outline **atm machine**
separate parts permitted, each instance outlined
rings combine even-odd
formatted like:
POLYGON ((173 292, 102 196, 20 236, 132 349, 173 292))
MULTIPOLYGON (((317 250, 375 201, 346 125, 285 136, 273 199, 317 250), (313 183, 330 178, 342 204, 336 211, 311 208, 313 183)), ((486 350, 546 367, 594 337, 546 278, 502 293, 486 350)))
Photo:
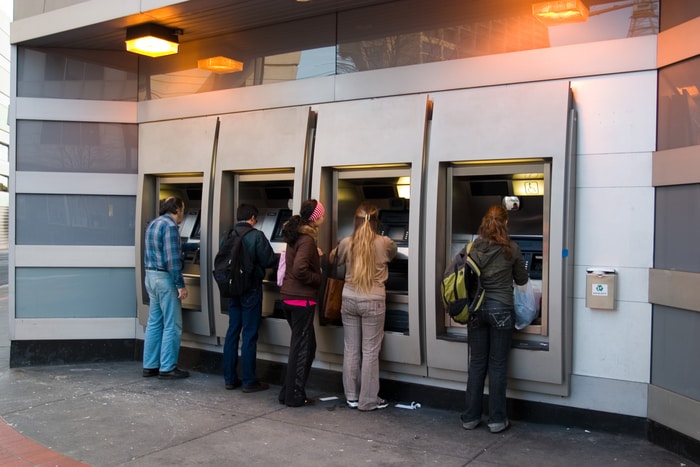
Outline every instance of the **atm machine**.
POLYGON ((188 292, 188 298, 182 302, 183 333, 187 334, 186 339, 197 339, 211 342, 212 324, 208 290, 213 282, 210 274, 201 273, 211 268, 207 253, 210 246, 209 237, 211 176, 212 151, 216 136, 216 120, 211 117, 148 123, 139 126, 139 165, 137 201, 136 264, 140 266, 136 270, 138 312, 140 323, 144 326, 147 321, 149 301, 143 283, 143 234, 150 221, 159 215, 159 201, 173 195, 181 198, 185 204, 185 215, 179 227, 183 254, 183 276, 188 292))
MULTIPOLYGON (((144 230, 152 218, 157 217, 160 201, 172 196, 182 199, 185 205, 185 210, 182 222, 179 226, 182 254, 182 273, 185 285, 188 290, 188 297, 182 301, 183 319, 183 331, 209 335, 209 319, 201 320, 202 310, 202 279, 201 275, 202 259, 202 177, 193 176, 163 176, 157 177, 145 176, 146 184, 151 186, 152 195, 148 196, 152 200, 141 209, 144 214, 148 211, 147 219, 143 226, 144 230)), ((148 296, 141 280, 142 295, 144 305, 148 306, 148 296)))
MULTIPOLYGON (((259 212, 256 228, 262 231, 270 242, 275 253, 279 255, 286 248, 281 233, 283 224, 299 207, 308 194, 304 194, 304 168, 308 163, 311 134, 315 116, 309 107, 304 106, 229 114, 221 117, 216 164, 214 170, 214 185, 212 205, 212 243, 215 247, 211 254, 213 258, 223 237, 236 223, 236 207, 242 203, 254 204, 259 212)), ((282 316, 279 300, 279 288, 276 284, 276 266, 268 269, 263 284, 263 317, 258 344, 258 358, 274 360, 286 355, 290 337, 289 326, 282 316)), ((220 296, 217 288, 212 289, 212 306, 215 323, 215 335, 221 344, 228 328, 228 301, 220 296)))
MULTIPOLYGON (((540 298, 539 316, 531 325, 514 334, 509 369, 509 389, 567 396, 570 386, 573 301, 576 117, 572 92, 566 80, 525 84, 439 92, 430 95, 434 102, 426 174, 426 197, 428 205, 436 208, 426 210, 426 224, 436 226, 426 230, 426 284, 438 284, 447 263, 465 243, 475 238, 482 217, 489 205, 504 205, 509 213, 509 234, 520 246, 526 261, 532 283, 540 298)), ((435 309, 435 317, 427 316, 426 343, 428 363, 433 377, 463 382, 469 361, 460 356, 465 349, 468 329, 453 323, 445 313, 438 292, 426 293, 426 310, 435 309)))
MULTIPOLYGON (((546 303, 543 311, 541 302, 543 271, 543 234, 547 226, 545 203, 546 186, 545 181, 545 172, 549 173, 549 163, 535 163, 504 165, 497 167, 490 166, 481 170, 474 168, 453 168, 448 171, 451 188, 451 196, 447 198, 451 214, 449 222, 451 229, 448 251, 453 258, 466 243, 476 239, 481 219, 491 205, 502 205, 508 212, 508 227, 511 238, 520 246, 539 306, 538 316, 526 333, 536 332, 536 326, 540 326, 548 321, 542 318, 542 313, 547 311, 546 303), (536 186, 540 189, 528 191, 522 188, 526 183, 530 186, 536 186)), ((458 336, 466 332, 464 325, 458 324, 445 315, 446 334, 458 336)))
MULTIPOLYGON (((375 204, 379 210, 378 221, 378 233, 394 240, 398 248, 397 257, 388 265, 389 277, 385 285, 387 297, 385 332, 409 334, 408 299, 408 275, 410 200, 399 195, 407 196, 403 191, 399 193, 400 182, 409 187, 408 170, 367 169, 362 171, 337 173, 337 198, 330 207, 336 222, 337 232, 331 243, 334 245, 344 238, 352 235, 354 227, 354 216, 356 208, 365 201, 375 204)), ((322 324, 341 324, 326 322, 322 319, 322 324)))
MULTIPOLYGON (((394 238, 398 245, 398 258, 389 266, 391 278, 387 281, 385 333, 380 358, 381 370, 424 377, 427 373, 422 345, 423 327, 420 304, 422 278, 420 257, 421 235, 424 205, 421 200, 426 131, 431 106, 427 96, 418 94, 356 101, 335 102, 316 106, 318 115, 311 178, 311 195, 326 205, 326 220, 321 230, 320 247, 329 252, 338 241, 352 233, 354 212, 361 200, 370 200, 379 207, 383 232, 394 238)), ((332 363, 342 363, 343 347, 343 327, 319 323, 316 334, 319 358, 332 363)))
MULTIPOLYGON (((259 209, 258 222, 255 227, 263 232, 274 250, 279 262, 279 257, 284 251, 286 245, 282 236, 282 229, 284 224, 292 215, 293 192, 294 184, 290 174, 287 176, 280 174, 274 176, 267 174, 263 176, 251 174, 236 176, 237 196, 238 204, 243 203, 253 204, 259 209), (266 180, 259 180, 262 176, 266 180)), ((284 318, 281 303, 279 299, 279 289, 276 283, 277 266, 267 270, 265 279, 263 281, 263 317, 284 318)), ((226 302, 222 300, 222 306, 226 306, 226 302)))

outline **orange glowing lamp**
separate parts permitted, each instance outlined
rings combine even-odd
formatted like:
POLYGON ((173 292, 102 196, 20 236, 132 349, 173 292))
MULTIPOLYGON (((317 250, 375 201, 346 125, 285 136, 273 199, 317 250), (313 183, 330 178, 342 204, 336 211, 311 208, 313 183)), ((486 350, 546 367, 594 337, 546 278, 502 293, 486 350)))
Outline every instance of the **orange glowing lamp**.
POLYGON ((589 11, 586 5, 580 0, 551 0, 549 1, 539 2, 532 4, 532 10, 533 16, 548 26, 553 26, 571 23, 588 21, 589 11))

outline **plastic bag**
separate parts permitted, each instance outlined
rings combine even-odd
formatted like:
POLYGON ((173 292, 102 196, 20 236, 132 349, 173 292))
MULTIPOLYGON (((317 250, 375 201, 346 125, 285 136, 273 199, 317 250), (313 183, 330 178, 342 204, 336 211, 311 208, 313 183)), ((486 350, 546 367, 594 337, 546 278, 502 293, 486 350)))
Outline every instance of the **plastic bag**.
POLYGON ((286 270, 286 250, 281 252, 278 266, 277 271, 277 284, 280 288, 282 286, 286 270))
POLYGON ((529 280, 525 285, 515 285, 514 290, 515 320, 515 328, 519 330, 523 329, 532 323, 537 314, 537 311, 534 292, 531 281, 529 280))

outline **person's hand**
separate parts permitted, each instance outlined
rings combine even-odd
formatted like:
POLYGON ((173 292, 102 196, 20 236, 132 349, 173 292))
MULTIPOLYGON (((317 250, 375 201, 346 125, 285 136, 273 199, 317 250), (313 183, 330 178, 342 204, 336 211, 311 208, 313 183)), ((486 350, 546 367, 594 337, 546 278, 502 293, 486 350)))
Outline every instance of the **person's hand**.
POLYGON ((324 254, 322 250, 322 249, 317 247, 317 251, 319 256, 323 256, 324 254))
POLYGON ((188 292, 185 286, 182 288, 178 289, 178 299, 183 300, 187 299, 188 295, 188 292))

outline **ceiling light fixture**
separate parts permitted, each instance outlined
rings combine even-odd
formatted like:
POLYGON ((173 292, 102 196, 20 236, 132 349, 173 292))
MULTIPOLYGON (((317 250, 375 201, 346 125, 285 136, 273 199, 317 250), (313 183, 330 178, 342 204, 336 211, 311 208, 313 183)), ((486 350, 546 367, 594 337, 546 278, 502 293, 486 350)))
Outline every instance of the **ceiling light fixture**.
POLYGON ((198 68, 220 74, 243 71, 244 63, 224 56, 217 56, 198 60, 198 68))
POLYGON ((169 28, 164 26, 153 23, 146 23, 139 25, 127 28, 126 37, 126 50, 135 53, 152 57, 158 57, 178 53, 178 35, 182 34, 182 30, 169 28))
POLYGON ((589 15, 589 11, 586 5, 580 0, 549 0, 551 1, 538 2, 532 4, 532 15, 546 25, 553 26, 577 22, 584 22, 588 20, 589 15))
POLYGON ((399 198, 410 199, 410 176, 402 176, 397 179, 396 185, 398 196, 399 198))

